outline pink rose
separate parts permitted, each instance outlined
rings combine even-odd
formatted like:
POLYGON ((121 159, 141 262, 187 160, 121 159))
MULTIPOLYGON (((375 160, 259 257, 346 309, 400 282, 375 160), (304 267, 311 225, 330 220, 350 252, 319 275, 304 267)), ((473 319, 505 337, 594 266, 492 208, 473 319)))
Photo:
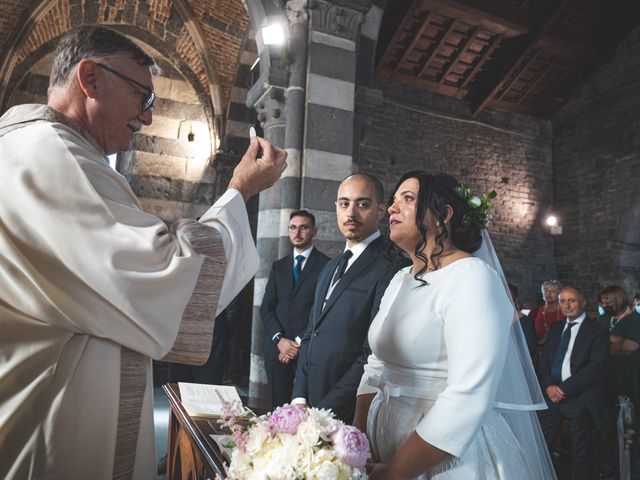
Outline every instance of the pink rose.
POLYGON ((370 453, 368 440, 365 434, 360 431, 355 427, 347 425, 343 425, 329 435, 334 445, 334 451, 337 457, 349 466, 362 469, 365 465, 370 453))
POLYGON ((274 433, 287 433, 292 435, 296 434, 299 424, 308 418, 308 412, 304 409, 289 404, 285 404, 274 411, 269 418, 268 423, 274 433))

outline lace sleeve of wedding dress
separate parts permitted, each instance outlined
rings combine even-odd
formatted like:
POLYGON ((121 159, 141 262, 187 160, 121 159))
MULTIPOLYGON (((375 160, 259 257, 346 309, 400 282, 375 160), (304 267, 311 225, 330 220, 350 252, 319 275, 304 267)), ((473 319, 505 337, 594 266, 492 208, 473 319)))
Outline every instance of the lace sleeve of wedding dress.
MULTIPOLYGON (((494 407, 503 412, 504 417, 521 445, 526 447, 527 468, 533 475, 529 478, 552 479, 556 478, 548 451, 537 416, 536 410, 546 409, 547 407, 536 376, 515 307, 506 360, 502 375, 499 381, 494 407)), ((486 228, 482 233, 483 241, 480 249, 473 254, 492 266, 502 280, 506 293, 513 303, 505 276, 486 228)))

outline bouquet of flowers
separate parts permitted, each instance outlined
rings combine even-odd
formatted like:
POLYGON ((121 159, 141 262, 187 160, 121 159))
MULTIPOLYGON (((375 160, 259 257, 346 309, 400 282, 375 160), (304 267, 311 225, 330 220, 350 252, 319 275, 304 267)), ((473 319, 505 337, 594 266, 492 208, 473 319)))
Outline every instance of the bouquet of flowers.
POLYGON ((368 478, 364 469, 369 453, 369 444, 366 436, 355 427, 349 426, 336 419, 331 411, 312 408, 304 409, 288 404, 278 408, 272 413, 249 419, 249 428, 243 427, 236 416, 226 415, 220 423, 231 429, 232 435, 223 445, 232 449, 230 464, 227 470, 228 478, 232 480, 359 480, 368 478))

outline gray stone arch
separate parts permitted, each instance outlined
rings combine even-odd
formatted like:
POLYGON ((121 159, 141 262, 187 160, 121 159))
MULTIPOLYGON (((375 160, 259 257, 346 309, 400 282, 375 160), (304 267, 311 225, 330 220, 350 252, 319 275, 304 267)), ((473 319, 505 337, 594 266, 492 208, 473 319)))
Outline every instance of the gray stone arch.
MULTIPOLYGON (((165 44, 146 31, 136 26, 124 25, 108 25, 108 27, 140 40, 158 50, 162 55, 161 64, 163 59, 170 63, 185 79, 196 92, 206 112, 212 131, 214 127, 214 108, 208 93, 202 86, 189 67, 182 58, 177 55, 165 44)), ((14 90, 33 66, 46 55, 54 51, 60 36, 46 42, 35 50, 21 63, 13 70, 5 88, 2 103, 2 110, 5 110, 14 90)))
MULTIPOLYGON (((119 171, 128 178, 134 191, 146 210, 169 222, 181 217, 195 218, 203 213, 220 193, 215 170, 211 166, 211 140, 212 112, 206 92, 179 56, 173 55, 168 46, 161 47, 157 41, 152 45, 153 38, 134 27, 119 27, 120 31, 134 38, 156 58, 163 72, 155 81, 157 97, 154 122, 137 135, 132 150, 118 154, 119 171), (190 143, 187 139, 192 127, 196 134, 195 141, 190 143)), ((15 103, 45 102, 51 58, 51 53, 59 38, 54 38, 34 51, 15 71, 15 92, 24 97, 26 91, 37 94, 39 98, 19 98, 15 103), (35 75, 31 68, 45 57, 46 73, 42 65, 37 66, 35 75), (34 84, 31 89, 25 87, 26 82, 34 84)))
POLYGON ((254 108, 247 106, 247 95, 251 85, 252 73, 251 69, 258 57, 257 47, 253 30, 249 29, 246 33, 239 55, 228 105, 224 130, 225 134, 220 149, 222 153, 239 158, 248 146, 248 129, 256 124, 256 112, 254 108))
MULTIPOLYGON (((177 14, 194 44, 201 61, 206 78, 206 89, 203 89, 192 70, 175 51, 175 38, 172 46, 161 38, 157 31, 149 32, 132 20, 125 17, 121 23, 111 23, 103 22, 99 14, 97 4, 90 8, 82 8, 82 15, 77 14, 78 6, 74 0, 68 0, 70 15, 67 19, 72 27, 82 24, 100 24, 123 32, 141 40, 160 51, 183 75, 196 91, 209 117, 211 145, 216 145, 224 136, 224 118, 223 97, 215 65, 208 52, 204 35, 199 24, 186 0, 172 0, 169 10, 173 14, 177 14)), ((58 3, 45 0, 38 0, 31 5, 24 15, 20 27, 15 29, 2 52, 0 67, 0 110, 6 109, 10 94, 15 87, 16 79, 20 79, 25 72, 17 63, 19 53, 38 25, 58 3)), ((52 39, 44 43, 52 49, 52 39)), ((31 52, 27 58, 31 57, 36 52, 31 52)), ((136 0, 131 3, 138 3, 142 0, 136 0)))

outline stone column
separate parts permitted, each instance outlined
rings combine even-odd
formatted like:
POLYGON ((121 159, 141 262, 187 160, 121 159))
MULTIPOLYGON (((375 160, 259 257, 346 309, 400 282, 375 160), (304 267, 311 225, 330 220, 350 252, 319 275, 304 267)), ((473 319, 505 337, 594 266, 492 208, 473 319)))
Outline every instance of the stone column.
MULTIPOLYGON (((290 187, 287 181, 287 177, 284 176, 269 189, 261 193, 259 197, 259 208, 257 230, 257 247, 260 257, 260 265, 254 281, 254 302, 252 323, 249 396, 261 398, 267 398, 267 379, 263 356, 264 338, 264 330, 259 313, 259 309, 272 262, 279 258, 280 252, 281 237, 286 234, 286 229, 282 229, 283 217, 286 212, 281 211, 281 201, 289 196, 290 187)), ((284 147, 285 137, 285 87, 258 81, 257 85, 261 90, 251 89, 250 94, 265 90, 254 104, 257 114, 257 118, 264 132, 264 138, 279 148, 284 147)))
POLYGON ((354 111, 357 51, 357 41, 365 13, 372 6, 368 1, 326 0, 313 0, 309 5, 310 24, 307 87, 307 100, 302 170, 301 207, 311 210, 315 214, 318 225, 318 235, 316 243, 319 249, 331 256, 338 254, 344 247, 344 240, 337 227, 335 215, 335 202, 338 186, 343 178, 354 172, 353 153, 354 111))
POLYGON ((255 105, 266 138, 279 146, 284 146, 288 152, 288 167, 283 176, 272 188, 260 195, 257 242, 261 263, 255 281, 249 395, 267 398, 267 380, 263 356, 264 330, 258 313, 272 262, 291 252, 287 229, 290 213, 295 209, 306 208, 316 215, 319 231, 317 246, 327 254, 335 256, 343 247, 343 240, 336 226, 334 201, 340 181, 354 170, 352 165, 356 65, 356 44, 364 14, 370 7, 370 0, 335 1, 313 0, 289 0, 286 5, 290 36, 287 57, 275 57, 273 51, 262 49, 260 34, 256 31, 256 39, 261 57, 261 67, 265 70, 250 92, 247 104, 255 105), (286 64, 286 84, 282 82, 284 73, 277 68, 286 64))

